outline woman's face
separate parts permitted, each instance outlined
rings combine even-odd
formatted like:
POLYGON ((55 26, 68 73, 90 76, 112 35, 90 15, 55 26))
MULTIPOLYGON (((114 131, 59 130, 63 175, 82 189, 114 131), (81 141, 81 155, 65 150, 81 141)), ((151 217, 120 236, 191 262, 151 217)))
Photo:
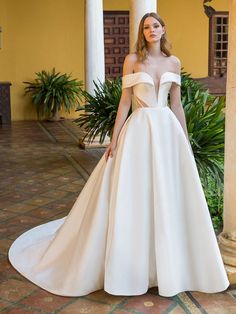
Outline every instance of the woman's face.
POLYGON ((147 17, 144 21, 143 28, 143 33, 146 40, 149 43, 155 42, 160 40, 162 35, 165 31, 164 32, 164 28, 160 23, 160 22, 153 17, 149 16, 151 17, 147 17))

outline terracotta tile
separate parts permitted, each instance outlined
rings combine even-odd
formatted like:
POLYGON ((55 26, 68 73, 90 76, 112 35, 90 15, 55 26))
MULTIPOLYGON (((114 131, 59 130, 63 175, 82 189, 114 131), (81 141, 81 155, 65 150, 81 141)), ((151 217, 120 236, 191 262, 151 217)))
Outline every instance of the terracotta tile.
MULTIPOLYGON (((177 304, 173 309, 168 312, 168 314, 186 314, 186 312, 181 306, 177 304)), ((191 312, 194 313, 194 311, 191 312)), ((198 313, 200 314, 200 312, 198 313)), ((195 314, 197 314, 196 312, 195 314)))
POLYGON ((1 198, 0 201, 0 209, 3 209, 9 206, 14 205, 14 202, 11 200, 4 198, 6 199, 1 198))
POLYGON ((9 193, 8 195, 9 199, 16 203, 22 202, 22 201, 26 200, 31 197, 29 194, 22 191, 14 191, 13 193, 9 193))
POLYGON ((87 300, 84 298, 80 298, 80 299, 65 307, 65 308, 58 312, 58 313, 63 314, 77 314, 81 313, 86 314, 105 314, 110 312, 112 308, 108 305, 107 304, 103 304, 100 302, 96 302, 87 300))
POLYGON ((36 314, 43 313, 35 310, 27 309, 23 307, 17 306, 17 305, 13 307, 11 307, 8 309, 4 310, 4 314, 36 314))
POLYGON ((28 198, 32 198, 33 196, 38 195, 42 193, 47 191, 47 187, 43 186, 45 185, 41 185, 38 183, 31 184, 27 184, 19 183, 21 184, 16 184, 16 189, 17 187, 18 191, 27 189, 28 198))
POLYGON ((71 200, 65 199, 61 198, 63 199, 53 201, 49 204, 48 204, 44 206, 50 209, 56 209, 61 211, 62 210, 67 211, 65 212, 69 212, 69 211, 74 203, 75 200, 71 200))
POLYGON ((44 181, 44 183, 45 187, 52 188, 56 188, 64 184, 62 183, 64 182, 59 181, 56 179, 49 179, 51 180, 44 181))
POLYGON ((25 226, 20 225, 16 226, 18 225, 12 225, 10 226, 3 223, 1 223, 0 226, 0 236, 1 238, 5 238, 11 236, 11 235, 16 233, 17 232, 21 233, 25 230, 25 226))
POLYGON ((82 178, 77 178, 76 180, 72 181, 73 184, 82 185, 82 187, 85 183, 85 180, 82 178))
POLYGON ((36 217, 33 217, 29 215, 23 214, 24 215, 19 215, 13 218, 9 221, 8 222, 8 226, 17 225, 29 226, 33 226, 41 223, 41 219, 36 217))
POLYGON ((31 306, 36 309, 40 309, 47 312, 53 312, 63 306, 70 302, 71 302, 71 298, 67 297, 57 296, 43 290, 41 290, 34 293, 20 302, 22 304, 31 306))
POLYGON ((27 227, 29 228, 22 226, 21 230, 16 232, 16 229, 15 231, 13 226, 11 230, 12 232, 12 233, 8 235, 8 238, 13 241, 16 239, 22 234, 26 231, 30 229, 32 227, 27 227))
POLYGON ((7 254, 10 246, 12 242, 11 240, 7 239, 0 239, 0 252, 3 254, 7 254))
POLYGON ((54 198, 56 199, 64 197, 69 194, 65 191, 58 190, 54 189, 56 190, 51 190, 40 195, 40 196, 52 198, 54 199, 54 198))
POLYGON ((20 183, 27 184, 31 184, 31 185, 35 183, 36 183, 38 182, 34 179, 30 178, 25 178, 18 181, 20 183))
POLYGON ((191 292, 191 294, 197 301, 205 309, 207 313, 211 314, 212 313, 227 314, 236 313, 236 299, 234 298, 226 292, 222 293, 207 293, 195 292, 191 292))
POLYGON ((0 260, 0 282, 5 281, 11 277, 17 274, 17 272, 10 263, 8 259, 8 258, 4 257, 6 258, 0 260))
POLYGON ((124 309, 131 310, 131 309, 139 312, 151 314, 161 314, 169 308, 171 304, 175 303, 176 302, 171 300, 171 299, 159 296, 155 296, 147 293, 148 294, 137 296, 131 297, 126 303, 123 307, 124 309))
POLYGON ((24 297, 28 296, 31 293, 35 290, 37 289, 37 287, 29 282, 17 280, 18 279, 10 279, 1 283, 0 284, 1 298, 7 301, 11 301, 15 302, 18 301, 24 297))
POLYGON ((0 311, 4 309, 5 308, 9 307, 9 306, 12 304, 8 302, 0 299, 0 311))
POLYGON ((33 217, 37 217, 43 219, 43 221, 48 220, 54 216, 64 211, 64 210, 57 208, 52 209, 45 207, 41 207, 37 208, 28 213, 29 214, 33 216, 33 217))
POLYGON ((115 305, 118 304, 128 298, 125 296, 117 296, 109 294, 103 290, 98 290, 100 291, 96 291, 86 296, 86 299, 98 301, 102 300, 103 302, 111 305, 115 305))
POLYGON ((16 214, 13 213, 6 210, 0 210, 0 221, 5 221, 15 216, 16 214))
POLYGON ((79 195, 79 193, 82 189, 84 185, 81 184, 81 185, 70 183, 69 184, 63 185, 58 188, 60 190, 71 192, 77 192, 79 195))
POLYGON ((31 205, 24 203, 19 203, 15 204, 4 209, 7 211, 9 211, 15 213, 24 213, 30 211, 38 206, 36 205, 31 205))
POLYGON ((35 205, 41 206, 49 203, 53 200, 50 198, 38 196, 35 197, 30 199, 29 199, 25 201, 26 204, 35 205))
POLYGON ((115 310, 115 311, 111 313, 114 314, 122 314, 135 313, 133 311, 123 310, 117 309, 119 310, 115 310))
POLYGON ((61 167, 63 168, 59 168, 51 169, 50 172, 55 173, 58 175, 59 174, 63 174, 67 173, 71 171, 71 167, 67 168, 68 167, 61 167))
MULTIPOLYGON (((43 181, 53 178, 57 177, 58 175, 54 173, 42 173, 38 174, 39 173, 35 174, 35 175, 31 177, 31 179, 36 180, 37 180, 37 182, 43 181)), ((42 170, 44 170, 43 168, 42 170)))
POLYGON ((62 213, 56 215, 51 218, 54 220, 64 218, 66 216, 65 213, 62 212, 62 213))

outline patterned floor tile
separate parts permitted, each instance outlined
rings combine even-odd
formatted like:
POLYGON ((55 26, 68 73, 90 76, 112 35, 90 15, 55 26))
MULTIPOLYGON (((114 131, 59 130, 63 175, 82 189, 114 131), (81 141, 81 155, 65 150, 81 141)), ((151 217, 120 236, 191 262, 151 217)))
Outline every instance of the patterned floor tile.
POLYGON ((191 292, 191 294, 196 301, 195 302, 205 309, 205 311, 210 314, 216 313, 219 314, 235 314, 236 312, 236 301, 232 296, 225 292, 223 293, 207 293, 195 292, 191 292))
POLYGON ((106 304, 102 304, 102 301, 100 302, 89 301, 89 300, 82 298, 79 299, 66 307, 57 313, 64 314, 107 314, 111 311, 112 307, 111 306, 106 304))
POLYGON ((164 313, 167 309, 175 303, 171 298, 167 298, 163 297, 157 295, 155 296, 151 294, 144 294, 146 295, 135 296, 130 298, 126 303, 123 308, 129 310, 135 310, 135 311, 147 314, 160 314, 164 313))
POLYGON ((15 216, 17 215, 13 213, 8 211, 5 209, 3 210, 1 210, 0 213, 0 220, 1 222, 9 219, 10 218, 14 217, 15 216))
POLYGON ((26 305, 34 307, 36 309, 40 310, 40 309, 47 312, 52 312, 71 302, 71 298, 58 296, 52 294, 42 290, 38 291, 37 291, 24 299, 19 303, 26 305))
POLYGON ((0 250, 1 254, 5 254, 4 255, 8 253, 8 250, 12 242, 11 240, 7 239, 0 239, 0 250))
POLYGON ((22 281, 15 279, 10 279, 0 283, 1 298, 5 300, 10 302, 11 301, 15 302, 18 301, 32 293, 33 291, 37 289, 36 286, 27 281, 22 281))
POLYGON ((13 307, 10 307, 4 310, 5 311, 0 313, 9 314, 38 314, 43 312, 39 311, 28 309, 24 307, 18 306, 17 305, 13 307))
POLYGON ((33 209, 37 207, 37 205, 31 205, 24 203, 17 203, 17 204, 10 206, 6 208, 5 207, 5 211, 9 211, 15 213, 25 213, 32 210, 33 209))
POLYGON ((51 200, 53 199, 41 196, 36 196, 32 198, 25 201, 26 204, 41 206, 49 203, 53 201, 51 200))
MULTIPOLYGON (((100 290, 83 297, 75 298, 66 298, 48 293, 31 283, 15 270, 10 264, 7 257, 8 249, 13 240, 25 231, 35 226, 57 218, 66 216, 72 207, 86 181, 85 173, 80 174, 79 169, 83 169, 89 175, 104 153, 104 149, 86 150, 80 150, 75 141, 62 127, 60 123, 42 123, 52 137, 57 139, 53 143, 37 122, 30 121, 26 122, 13 122, 11 126, 3 127, 0 133, 0 147, 1 151, 0 160, 0 313, 19 314, 55 314, 60 313, 71 314, 78 313, 87 314, 123 314, 134 313, 142 314, 146 313, 181 314, 236 314, 236 290, 230 290, 217 294, 207 294, 196 292, 181 293, 172 298, 159 297, 157 288, 149 289, 148 293, 140 296, 114 296, 100 290), (66 158, 66 154, 71 156, 79 166, 74 168, 74 164, 66 158)), ((79 130, 69 121, 64 121, 65 126, 75 133, 79 130)))
POLYGON ((87 296, 86 295, 86 299, 97 301, 98 301, 102 300, 103 302, 111 305, 115 305, 119 304, 127 299, 127 297, 125 296, 117 296, 109 294, 103 290, 99 290, 92 293, 87 296))
POLYGON ((0 299, 0 311, 1 311, 6 308, 10 306, 11 304, 11 303, 0 299))

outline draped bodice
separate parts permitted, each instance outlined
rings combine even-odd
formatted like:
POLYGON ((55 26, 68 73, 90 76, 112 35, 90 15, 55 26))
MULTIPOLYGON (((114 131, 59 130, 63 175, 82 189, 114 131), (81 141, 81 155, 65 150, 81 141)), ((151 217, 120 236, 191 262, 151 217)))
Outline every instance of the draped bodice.
POLYGON ((172 83, 176 84, 181 85, 181 79, 180 75, 173 72, 165 72, 161 75, 159 83, 158 91, 156 91, 154 81, 151 75, 146 72, 138 72, 134 73, 128 74, 122 77, 122 88, 126 88, 133 87, 132 108, 133 112, 137 107, 162 107, 167 106, 168 94, 172 83))

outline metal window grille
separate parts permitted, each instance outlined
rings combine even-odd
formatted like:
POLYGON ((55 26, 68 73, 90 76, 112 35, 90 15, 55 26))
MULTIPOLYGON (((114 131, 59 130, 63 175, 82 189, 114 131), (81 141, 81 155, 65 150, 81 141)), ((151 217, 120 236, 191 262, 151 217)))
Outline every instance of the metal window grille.
POLYGON ((210 43, 209 48, 210 46, 209 57, 209 76, 217 77, 221 77, 226 75, 227 69, 227 63, 228 41, 228 12, 214 12, 210 19, 210 43))

